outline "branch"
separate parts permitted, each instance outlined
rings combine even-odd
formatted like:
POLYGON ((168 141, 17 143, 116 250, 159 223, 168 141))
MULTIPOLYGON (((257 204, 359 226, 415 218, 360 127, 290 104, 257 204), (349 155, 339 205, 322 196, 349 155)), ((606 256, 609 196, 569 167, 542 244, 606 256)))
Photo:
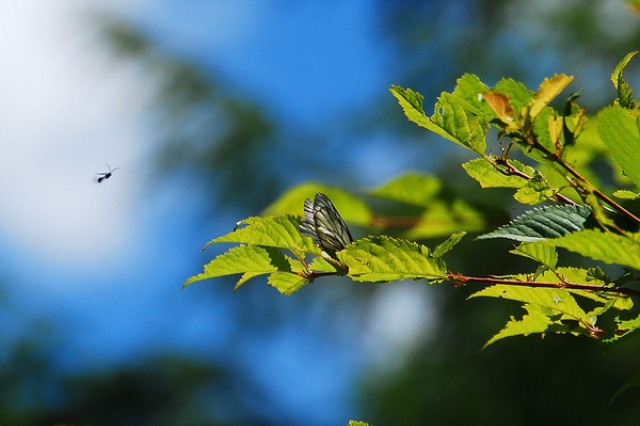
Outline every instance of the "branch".
POLYGON ((451 282, 458 286, 463 286, 469 283, 476 283, 493 285, 498 284, 517 286, 522 286, 536 288, 554 288, 591 291, 598 292, 609 292, 616 293, 622 296, 640 296, 640 290, 621 287, 606 287, 577 283, 573 283, 565 281, 561 282, 549 282, 521 281, 506 279, 495 277, 480 277, 466 276, 459 273, 454 273, 449 271, 445 276, 446 280, 451 282))
POLYGON ((640 223, 640 219, 635 215, 626 209, 599 190, 577 171, 556 154, 551 152, 539 143, 532 135, 526 138, 519 137, 519 139, 529 146, 539 150, 551 161, 556 163, 584 185, 586 190, 593 193, 597 198, 606 203, 614 209, 625 215, 636 223, 640 223))

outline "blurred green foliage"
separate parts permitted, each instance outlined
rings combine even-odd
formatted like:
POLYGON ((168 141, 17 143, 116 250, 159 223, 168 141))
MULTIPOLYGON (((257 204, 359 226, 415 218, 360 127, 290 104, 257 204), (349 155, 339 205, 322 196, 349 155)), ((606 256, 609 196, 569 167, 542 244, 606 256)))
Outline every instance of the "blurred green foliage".
MULTIPOLYGON (((634 424, 638 418, 635 390, 621 395, 610 407, 609 400, 637 367, 640 341, 635 337, 610 348, 590 341, 559 337, 512 339, 479 351, 485 341, 500 328, 505 315, 521 313, 501 302, 465 301, 470 289, 433 288, 430 294, 438 302, 436 330, 410 353, 397 355, 406 360, 393 369, 379 369, 372 364, 360 383, 359 416, 373 425, 471 424, 522 425, 555 424, 634 424)), ((640 45, 640 27, 625 22, 624 33, 616 32, 615 18, 623 4, 592 2, 420 1, 372 2, 379 26, 393 50, 398 83, 415 88, 430 99, 453 86, 453 80, 464 72, 474 72, 487 79, 511 76, 519 80, 539 80, 538 76, 562 71, 578 74, 610 69, 624 54, 640 45), (505 49, 507 38, 520 41, 505 49)), ((0 424, 14 426, 63 424, 92 425, 191 425, 278 424, 260 409, 272 403, 272 396, 260 393, 252 378, 238 373, 230 365, 166 354, 100 372, 64 373, 55 364, 63 344, 29 329, 18 337, 0 333, 0 424)), ((286 134, 257 103, 234 96, 217 78, 197 64, 166 52, 135 26, 123 20, 105 20, 105 40, 118 57, 137 63, 158 86, 150 117, 158 132, 158 155, 149 160, 162 170, 193 172, 206 197, 257 212, 275 198, 282 188, 292 185, 273 172, 287 152, 277 143, 278 136, 286 134)), ((529 262, 507 255, 509 243, 495 252, 496 242, 463 242, 456 257, 448 261, 454 270, 456 263, 469 274, 513 273, 529 262)), ((327 331, 341 330, 340 313, 360 314, 358 322, 366 320, 375 286, 337 290, 330 284, 313 292, 313 297, 323 298, 327 331)), ((355 122, 351 141, 361 132, 385 127, 403 138, 416 127, 408 125, 384 87, 384 98, 369 111, 359 111, 358 117, 371 117, 368 129, 355 122)), ((480 196, 474 183, 455 168, 460 162, 441 161, 437 170, 444 181, 455 182, 457 190, 496 210, 497 217, 504 217, 509 209, 508 195, 498 190, 480 196)), ((263 297, 249 297, 245 292, 244 309, 270 313, 263 297)), ((262 319, 241 323, 248 334, 263 332, 266 322, 262 319)), ((596 103, 614 96, 603 90, 588 95, 596 103)), ((323 141, 323 135, 304 135, 297 140, 323 141)), ((285 313, 299 319, 303 311, 285 313)), ((336 158, 336 151, 323 155, 336 158)))

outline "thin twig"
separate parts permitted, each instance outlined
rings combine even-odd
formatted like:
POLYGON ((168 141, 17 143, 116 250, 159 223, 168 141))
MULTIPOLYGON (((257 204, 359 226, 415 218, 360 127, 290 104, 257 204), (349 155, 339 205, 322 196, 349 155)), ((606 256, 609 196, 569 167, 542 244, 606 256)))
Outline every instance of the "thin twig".
POLYGON ((555 282, 521 281, 494 277, 480 277, 466 276, 459 273, 447 272, 445 279, 457 285, 465 285, 469 283, 491 284, 489 285, 501 284, 515 286, 522 286, 536 288, 553 288, 577 290, 582 290, 600 292, 610 292, 625 296, 640 296, 640 290, 638 290, 622 287, 608 287, 568 282, 569 281, 555 282))

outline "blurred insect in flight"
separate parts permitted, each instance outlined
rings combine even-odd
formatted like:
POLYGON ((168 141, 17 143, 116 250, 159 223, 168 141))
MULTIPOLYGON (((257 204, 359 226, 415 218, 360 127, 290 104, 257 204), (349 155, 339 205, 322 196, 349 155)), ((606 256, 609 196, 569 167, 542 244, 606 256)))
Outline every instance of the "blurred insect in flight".
POLYGON ((117 167, 113 169, 108 165, 110 164, 106 164, 108 168, 108 172, 104 173, 96 173, 97 176, 96 179, 97 182, 100 183, 104 180, 105 180, 109 179, 112 175, 119 167, 117 167))
POLYGON ((317 193, 314 200, 306 199, 304 203, 304 209, 305 217, 302 221, 299 227, 300 231, 313 237, 317 245, 330 253, 334 253, 343 249, 347 245, 354 241, 348 227, 329 198, 324 193, 317 193))

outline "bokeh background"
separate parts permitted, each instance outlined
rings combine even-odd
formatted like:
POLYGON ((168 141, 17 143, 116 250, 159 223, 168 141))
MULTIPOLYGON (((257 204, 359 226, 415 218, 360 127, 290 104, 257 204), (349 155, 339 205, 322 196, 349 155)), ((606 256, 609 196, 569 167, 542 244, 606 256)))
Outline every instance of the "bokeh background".
MULTIPOLYGON (((509 194, 478 195, 478 187, 463 176, 458 165, 465 153, 407 123, 387 88, 395 83, 424 93, 426 107, 465 72, 477 73, 487 85, 509 76, 535 88, 544 77, 561 72, 577 76, 571 90, 582 90, 581 101, 592 113, 615 97, 608 76, 619 59, 640 46, 639 18, 621 1, 411 1, 352 0, 340 1, 160 1, 5 0, 0 4, 0 307, 0 425, 340 425, 355 417, 377 425, 631 423, 639 414, 633 390, 609 404, 610 398, 639 366, 637 337, 613 347, 570 337, 513 339, 480 351, 484 343, 518 308, 482 301, 465 301, 468 291, 413 282, 372 286, 336 279, 322 280, 287 298, 255 279, 233 294, 231 280, 215 280, 180 289, 217 251, 199 251, 208 240, 230 231, 238 220, 259 213, 288 188, 309 180, 362 192, 409 170, 437 174, 463 195, 496 210, 496 218, 508 218, 509 194), (119 167, 111 179, 97 185, 92 178, 110 167, 119 167)), ((492 245, 474 242, 450 262, 470 274, 508 272, 533 265, 517 264, 492 245)), ((637 72, 627 72, 628 80, 638 83, 637 72)))

